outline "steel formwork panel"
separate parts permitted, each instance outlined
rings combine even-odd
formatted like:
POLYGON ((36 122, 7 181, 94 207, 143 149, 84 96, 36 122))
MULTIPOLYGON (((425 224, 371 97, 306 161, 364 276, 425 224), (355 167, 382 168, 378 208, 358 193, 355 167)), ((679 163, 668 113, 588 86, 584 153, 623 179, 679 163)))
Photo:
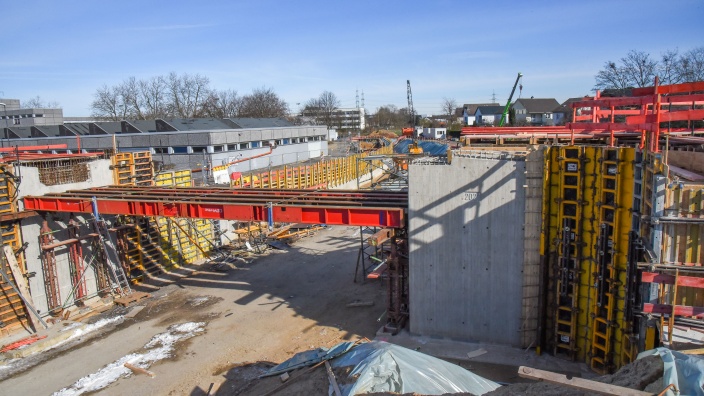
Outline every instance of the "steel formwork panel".
POLYGON ((24 198, 25 208, 29 210, 92 213, 91 198, 96 197, 99 211, 104 214, 176 217, 254 221, 298 222, 312 224, 395 227, 400 228, 405 226, 405 209, 407 205, 407 193, 401 192, 320 191, 300 190, 270 190, 194 189, 190 188, 176 189, 144 188, 135 187, 131 188, 100 188, 34 197, 30 196, 24 198), (270 220, 269 211, 273 214, 270 220))

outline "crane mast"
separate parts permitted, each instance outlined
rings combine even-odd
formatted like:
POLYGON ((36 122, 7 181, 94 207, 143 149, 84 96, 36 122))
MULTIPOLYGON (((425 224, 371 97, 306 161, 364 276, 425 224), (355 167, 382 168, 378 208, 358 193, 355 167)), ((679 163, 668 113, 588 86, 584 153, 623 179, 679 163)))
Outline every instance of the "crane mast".
POLYGON ((518 84, 521 77, 522 77, 522 73, 519 72, 507 102, 506 104, 499 123, 499 127, 503 126, 506 120, 506 116, 507 116, 512 98, 515 92, 515 90, 518 84))
POLYGON ((410 121, 411 126, 415 131, 415 115, 412 98, 412 93, 410 80, 407 80, 407 90, 408 110, 411 118, 410 121))

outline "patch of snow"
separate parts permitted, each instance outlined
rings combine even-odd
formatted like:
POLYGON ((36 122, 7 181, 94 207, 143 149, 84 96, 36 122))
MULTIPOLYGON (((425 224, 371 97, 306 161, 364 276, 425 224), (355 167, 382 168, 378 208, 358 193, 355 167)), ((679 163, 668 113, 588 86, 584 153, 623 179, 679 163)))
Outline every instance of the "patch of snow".
POLYGON ((207 296, 198 296, 200 297, 195 297, 188 300, 188 303, 192 306, 198 306, 203 304, 207 302, 210 298, 207 296))
POLYGON ((78 322, 74 322, 60 330, 60 332, 63 332, 68 331, 82 325, 82 323, 78 322))
POLYGON ((108 325, 121 323, 125 320, 123 316, 116 316, 116 317, 100 319, 100 320, 92 324, 89 324, 78 328, 66 339, 56 344, 48 349, 51 349, 86 335, 108 325))
POLYGON ((155 335, 144 347, 147 351, 127 355, 104 367, 96 372, 82 378, 69 387, 61 389, 52 395, 57 396, 72 396, 97 391, 106 387, 122 377, 128 377, 133 373, 123 365, 129 363, 141 368, 148 369, 153 363, 166 358, 171 357, 176 343, 195 336, 205 331, 205 322, 189 322, 170 326, 166 332, 155 335))

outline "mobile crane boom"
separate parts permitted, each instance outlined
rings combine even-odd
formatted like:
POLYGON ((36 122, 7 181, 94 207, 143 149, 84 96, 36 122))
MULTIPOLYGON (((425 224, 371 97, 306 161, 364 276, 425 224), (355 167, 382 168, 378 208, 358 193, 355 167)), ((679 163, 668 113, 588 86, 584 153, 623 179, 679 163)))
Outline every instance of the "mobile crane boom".
POLYGON ((506 120, 506 116, 507 116, 512 98, 515 92, 515 90, 518 84, 521 77, 522 77, 522 73, 519 72, 518 74, 510 95, 506 104, 499 123, 499 127, 503 126, 506 120))

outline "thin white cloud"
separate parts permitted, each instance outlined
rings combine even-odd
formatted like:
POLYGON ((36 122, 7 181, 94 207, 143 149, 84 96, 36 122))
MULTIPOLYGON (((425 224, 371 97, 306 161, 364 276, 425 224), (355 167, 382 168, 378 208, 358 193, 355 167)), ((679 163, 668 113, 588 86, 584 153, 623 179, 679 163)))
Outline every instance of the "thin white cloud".
POLYGON ((462 52, 452 53, 446 56, 447 58, 460 60, 467 59, 483 59, 498 58, 506 56, 506 53, 502 52, 494 51, 466 51, 462 52))
POLYGON ((217 26, 213 24, 177 24, 173 25, 150 26, 140 27, 130 27, 123 30, 130 31, 170 31, 177 30, 196 29, 207 28, 217 26))

